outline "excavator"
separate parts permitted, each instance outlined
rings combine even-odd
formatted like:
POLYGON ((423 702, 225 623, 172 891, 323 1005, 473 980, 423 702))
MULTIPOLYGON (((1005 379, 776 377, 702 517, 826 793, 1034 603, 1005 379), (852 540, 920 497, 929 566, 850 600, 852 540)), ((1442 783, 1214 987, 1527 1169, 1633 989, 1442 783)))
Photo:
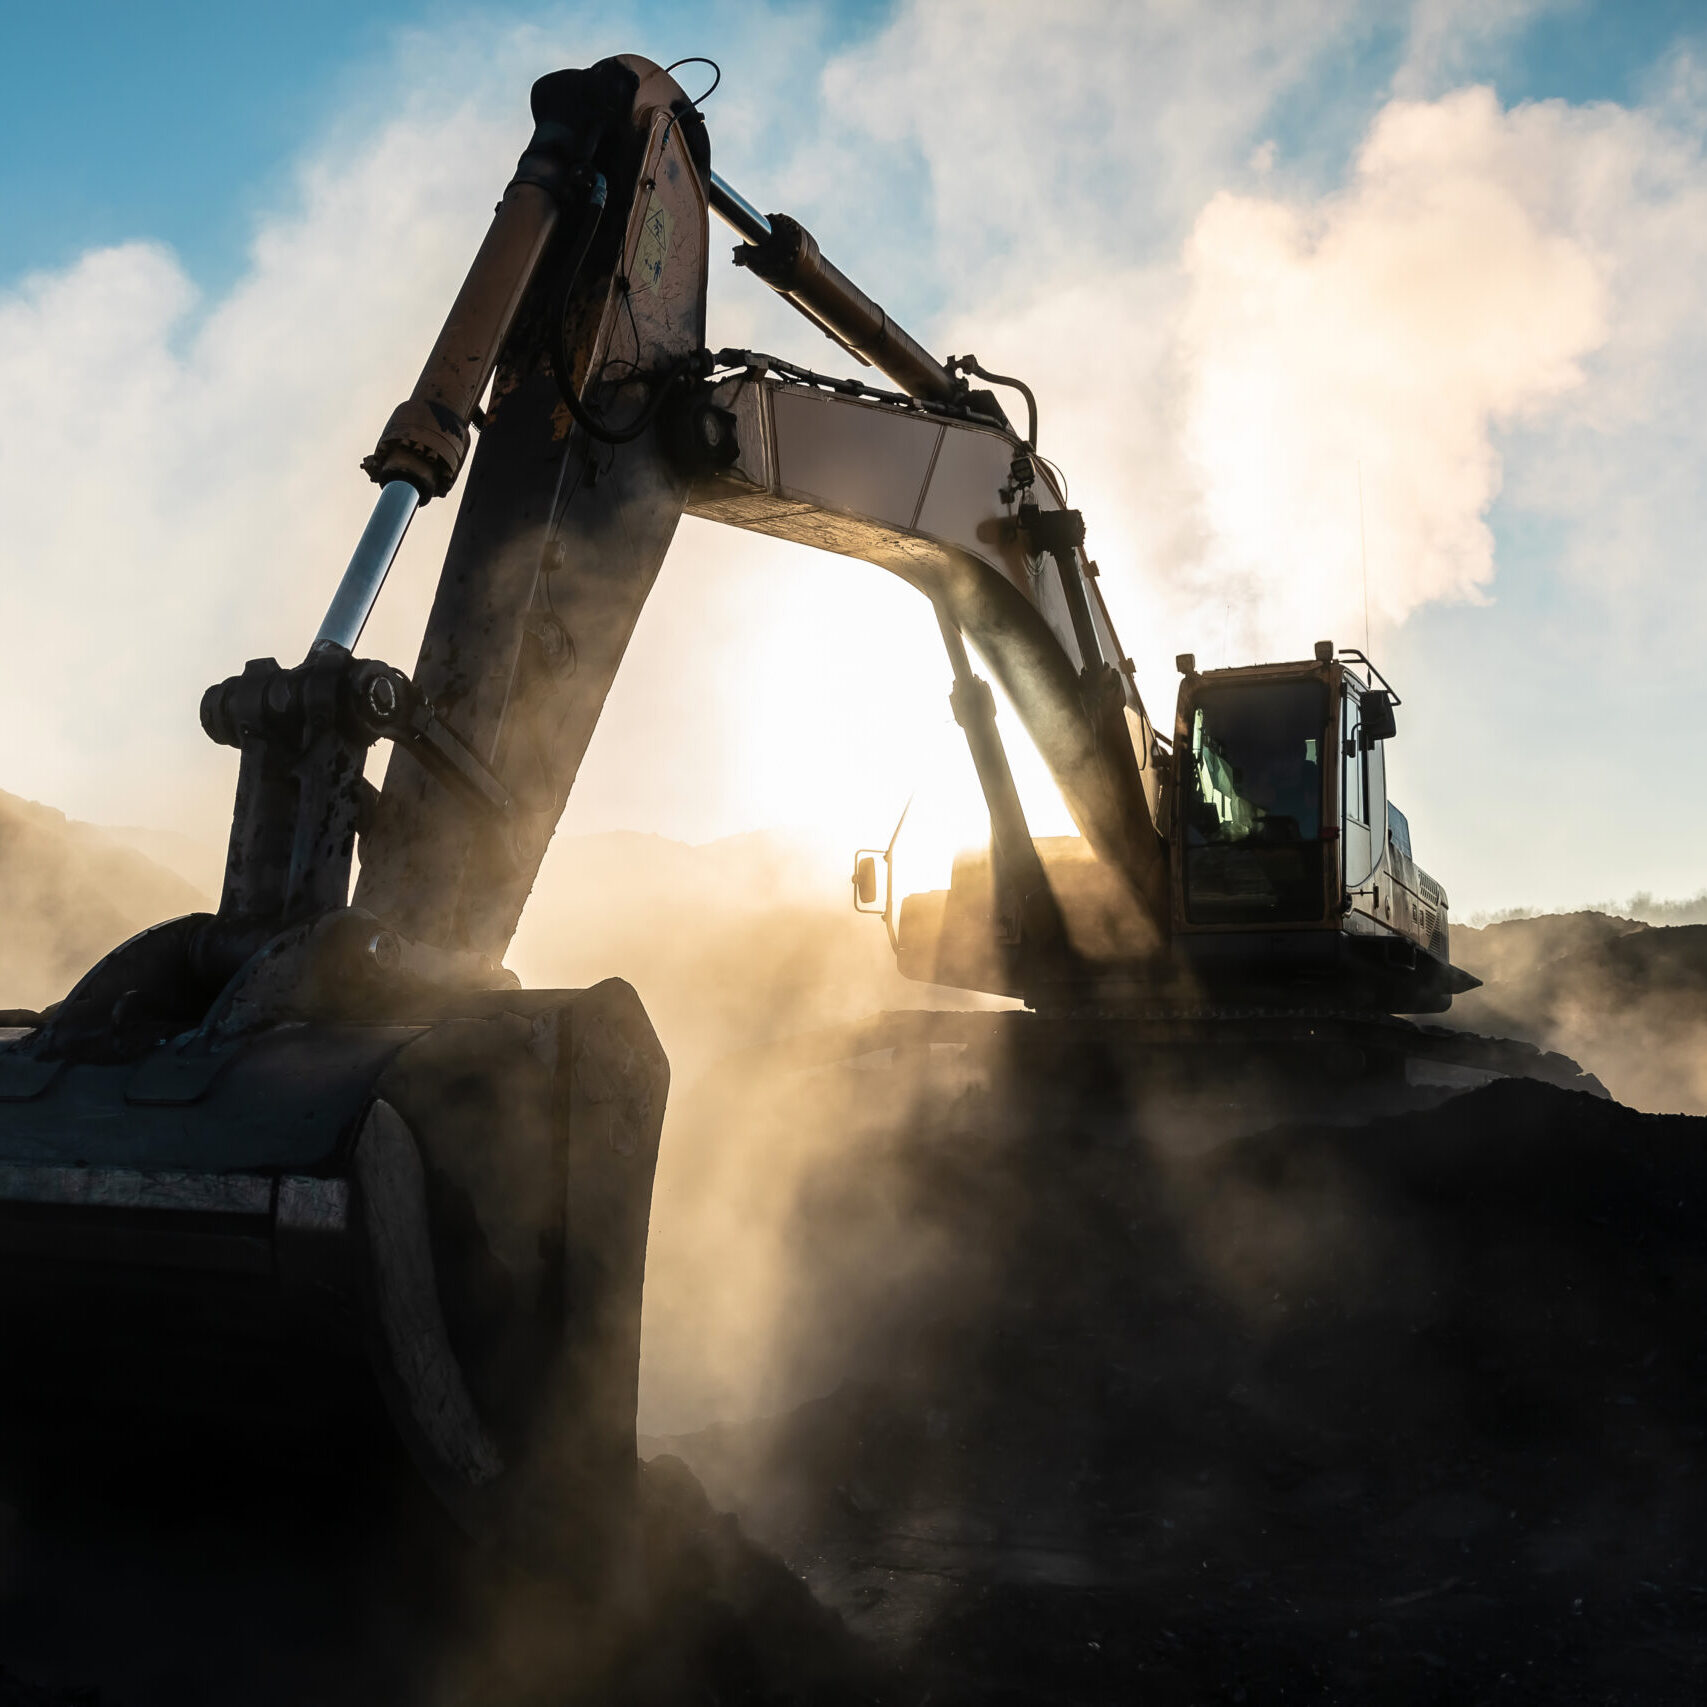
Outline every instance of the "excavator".
POLYGON ((1033 392, 968 356, 939 360, 841 272, 795 219, 760 212, 714 171, 705 119, 669 71, 632 54, 544 76, 532 87, 533 132, 421 374, 364 463, 378 500, 302 661, 253 660, 202 698, 204 732, 237 753, 235 803, 218 911, 160 922, 106 954, 59 1003, 0 1028, 0 1334, 12 1398, 116 1432, 140 1406, 228 1405, 245 1418, 328 1425, 353 1382, 459 1520, 521 1548, 608 1558, 633 1513, 641 1288, 669 1065, 637 995, 619 980, 584 990, 524 990, 502 961, 636 623, 684 513, 865 560, 897 574, 926 598, 946 649, 952 704, 990 812, 989 849, 959 861, 949 890, 895 902, 871 851, 855 863, 856 903, 883 914, 909 977, 1020 998, 1039 1013, 1115 1012, 1136 1025, 1258 1018, 1292 1028, 1441 1010, 1473 981, 1450 966, 1446 895, 1418 866, 1383 779, 1398 697, 1362 654, 1319 643, 1311 660, 1183 673, 1171 738, 1153 727, 1085 548, 1086 526, 1041 454, 1033 392), (865 377, 834 377, 759 351, 707 348, 706 286, 713 212, 739 236, 733 258, 837 345, 865 377), (361 634, 417 510, 449 495, 468 462, 467 481, 413 672, 358 655, 361 634), (1032 836, 975 652, 1052 772, 1080 834, 1032 836), (381 787, 364 774, 378 742, 391 743, 381 787), (1024 403, 1022 431, 996 394, 1024 403))

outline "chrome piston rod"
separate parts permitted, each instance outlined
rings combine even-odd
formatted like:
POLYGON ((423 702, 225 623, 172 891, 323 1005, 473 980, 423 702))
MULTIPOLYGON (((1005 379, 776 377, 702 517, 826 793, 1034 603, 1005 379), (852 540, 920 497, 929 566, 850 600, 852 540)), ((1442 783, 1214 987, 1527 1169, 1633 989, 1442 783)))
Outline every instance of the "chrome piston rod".
POLYGON ((772 232, 770 221, 713 169, 710 174, 710 207, 748 243, 757 244, 769 238, 772 232))
POLYGON ((332 642, 352 652, 365 626, 412 519, 421 502, 420 493, 410 481, 398 479, 385 483, 315 638, 315 643, 332 642))

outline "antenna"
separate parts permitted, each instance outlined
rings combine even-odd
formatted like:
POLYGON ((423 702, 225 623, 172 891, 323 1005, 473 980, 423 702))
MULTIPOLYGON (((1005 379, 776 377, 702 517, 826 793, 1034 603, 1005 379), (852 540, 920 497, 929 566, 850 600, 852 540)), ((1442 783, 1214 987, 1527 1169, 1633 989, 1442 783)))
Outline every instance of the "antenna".
POLYGON ((1365 655, 1370 651, 1370 634, 1367 549, 1361 462, 1360 458, 1356 464, 1359 510, 1359 522, 1363 601, 1365 625, 1365 655))

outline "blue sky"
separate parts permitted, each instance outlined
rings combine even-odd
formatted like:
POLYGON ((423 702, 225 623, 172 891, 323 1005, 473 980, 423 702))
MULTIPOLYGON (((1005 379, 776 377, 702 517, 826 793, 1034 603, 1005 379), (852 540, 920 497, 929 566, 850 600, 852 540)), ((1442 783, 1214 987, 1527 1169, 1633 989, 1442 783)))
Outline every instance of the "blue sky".
MULTIPOLYGON (((350 103, 372 102, 402 39, 450 22, 465 30, 486 17, 495 33, 525 22, 549 24, 563 9, 549 6, 476 8, 429 3, 407 9, 355 0, 291 0, 283 6, 93 3, 74 7, 8 4, 0 12, 0 277, 62 264, 87 248, 144 236, 171 244, 200 283, 217 288, 236 276, 259 210, 285 191, 291 166, 302 149, 350 103)), ((716 52, 706 6, 646 7, 647 20, 706 51, 716 52)), ((830 40, 867 27, 882 7, 850 2, 828 14, 830 40)))
MULTIPOLYGON (((1242 7, 1082 0, 1051 15, 1017 4, 386 7, 308 0, 286 7, 84 5, 0 11, 0 501, 0 618, 16 651, 0 714, 30 720, 0 784, 108 822, 151 818, 216 835, 230 781, 196 741, 193 692, 248 654, 287 650, 366 503, 352 463, 408 380, 525 132, 525 84, 542 69, 623 47, 722 58, 726 81, 707 109, 719 165, 763 203, 801 213, 834 256, 923 337, 1034 376, 1158 719, 1166 721, 1174 652, 1301 655, 1330 623, 1342 640, 1362 625, 1343 597, 1359 464, 1367 480, 1378 649, 1407 693, 1399 773, 1423 857, 1470 908, 1707 887, 1707 805, 1680 788, 1707 705, 1695 660, 1707 635, 1696 588, 1707 337, 1698 283, 1707 254, 1707 12, 1700 2, 1271 0, 1242 7), (30 669, 68 647, 100 654, 123 715, 30 669), (166 662, 135 640, 172 619, 166 662), (1631 683, 1640 683, 1642 739, 1628 730, 1631 683)), ((907 789, 875 763, 941 710, 899 590, 690 528, 677 552, 697 568, 648 618, 571 815, 575 828, 629 826, 697 839, 796 816, 841 821, 831 782, 760 787, 759 774, 803 775, 790 708, 818 691, 885 708, 849 750, 824 756, 865 839, 907 789), (831 610, 839 646, 799 676, 775 618, 822 624, 831 610), (739 662, 744 701, 709 662, 707 635, 739 662)), ((714 339, 753 339, 826 366, 835 354, 721 273, 713 279, 714 339)), ((421 564, 379 627, 406 663, 443 511, 410 540, 421 564)))
MULTIPOLYGON (((77 6, 27 6, 13 2, 0 13, 0 280, 62 264, 89 248, 144 236, 172 245, 199 284, 218 289, 239 271, 260 210, 280 197, 300 151, 351 102, 370 102, 403 33, 430 33, 437 22, 489 17, 495 32, 522 22, 549 23, 563 8, 421 5, 401 21, 398 7, 357 0, 298 0, 276 7, 168 3, 143 6, 100 0, 77 6)), ((1639 93, 1668 49, 1707 30, 1700 0, 1586 0, 1542 11, 1512 34, 1468 48, 1460 69, 1469 80, 1492 80, 1507 99, 1628 100, 1639 93)), ((1388 7, 1350 29, 1313 78, 1278 104, 1273 127, 1298 156, 1336 174, 1404 54, 1407 30, 1402 7, 1388 7)), ((647 24, 696 51, 718 52, 711 7, 661 4, 640 8, 647 24)), ((892 8, 872 0, 846 0, 822 9, 826 46, 873 32, 892 8)))

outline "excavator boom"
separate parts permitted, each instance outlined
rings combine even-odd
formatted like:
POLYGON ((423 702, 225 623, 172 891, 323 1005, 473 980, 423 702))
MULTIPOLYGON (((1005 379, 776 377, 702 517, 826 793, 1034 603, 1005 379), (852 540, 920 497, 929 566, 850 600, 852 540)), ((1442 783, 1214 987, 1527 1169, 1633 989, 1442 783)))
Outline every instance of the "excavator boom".
MULTIPOLYGON (((686 138, 699 133, 660 105, 652 148, 633 172, 623 242, 604 251, 606 269, 542 295, 583 332, 568 358, 572 396, 595 396, 612 420, 657 415, 660 431, 607 435, 575 416, 555 375, 556 344, 524 317, 498 359, 491 402, 412 682, 462 743, 502 780, 514 809, 482 822, 405 747, 395 753, 364 846, 355 904, 393 922, 409 938, 501 961, 623 654, 682 512, 860 558, 895 572, 926 594, 942 620, 977 645, 1057 778, 1089 841, 1159 927, 1167 903, 1153 732, 1082 549, 1082 524, 987 394, 974 395, 832 265, 796 221, 764 218, 690 158, 686 138), (815 324, 910 391, 823 379, 786 361, 742 351, 702 351, 708 202, 758 238, 735 254, 815 324)), ((608 182, 604 223, 623 218, 617 183, 608 182)))

